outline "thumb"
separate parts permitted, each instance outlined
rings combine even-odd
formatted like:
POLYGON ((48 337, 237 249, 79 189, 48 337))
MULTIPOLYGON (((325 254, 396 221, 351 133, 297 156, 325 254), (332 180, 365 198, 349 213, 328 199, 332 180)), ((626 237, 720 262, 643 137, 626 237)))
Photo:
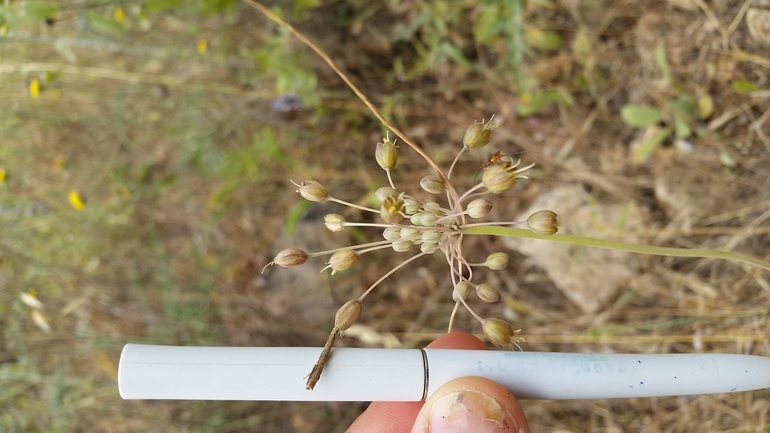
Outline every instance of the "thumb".
POLYGON ((528 427, 522 410, 514 396, 506 389, 497 383, 481 377, 469 376, 452 380, 443 385, 430 396, 419 413, 412 429, 412 433, 491 433, 495 432, 516 433, 529 433, 528 427))

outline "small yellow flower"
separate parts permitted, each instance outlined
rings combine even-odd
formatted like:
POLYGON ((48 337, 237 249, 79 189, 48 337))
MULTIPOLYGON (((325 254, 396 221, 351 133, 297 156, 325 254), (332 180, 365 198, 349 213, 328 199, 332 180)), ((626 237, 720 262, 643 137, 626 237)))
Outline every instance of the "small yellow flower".
POLYGON ((126 16, 125 13, 122 8, 119 7, 115 9, 113 13, 113 17, 117 22, 122 23, 126 20, 126 16))
POLYGON ((69 201, 72 207, 77 210, 83 210, 86 206, 86 205, 84 201, 78 193, 77 191, 73 190, 69 192, 69 201))
POLYGON ((0 36, 4 36, 7 35, 8 29, 7 24, 2 24, 0 27, 0 36))
POLYGON ((63 171, 66 167, 67 161, 65 157, 61 156, 57 156, 54 160, 53 166, 54 170, 54 171, 58 173, 63 171))
POLYGON ((29 87, 29 91, 32 98, 38 98, 40 94, 41 89, 39 80, 35 78, 31 80, 29 87))
POLYGON ((202 54, 206 52, 207 50, 207 41, 202 39, 197 41, 197 49, 198 53, 202 54))
POLYGON ((4 169, 0 169, 0 184, 1 184, 5 181, 6 177, 6 172, 4 169))

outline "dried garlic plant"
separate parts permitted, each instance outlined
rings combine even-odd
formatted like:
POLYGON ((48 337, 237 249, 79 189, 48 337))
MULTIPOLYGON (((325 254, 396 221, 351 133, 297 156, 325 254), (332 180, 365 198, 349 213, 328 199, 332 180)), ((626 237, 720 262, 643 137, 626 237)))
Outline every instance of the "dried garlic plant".
POLYGON ((475 263, 464 257, 462 245, 466 229, 476 226, 505 226, 517 224, 527 225, 530 231, 544 235, 551 235, 557 232, 558 222, 555 213, 549 210, 536 211, 526 222, 474 222, 488 215, 493 203, 483 197, 501 193, 511 188, 519 179, 526 178, 524 174, 533 164, 519 168, 520 160, 507 156, 499 156, 485 163, 482 181, 460 195, 450 180, 454 166, 463 153, 485 147, 490 141, 495 124, 491 121, 475 122, 466 130, 461 148, 446 175, 429 174, 420 179, 420 187, 438 198, 446 196, 445 206, 436 201, 422 202, 394 183, 391 173, 396 167, 398 158, 396 144, 387 136, 376 145, 374 158, 387 175, 388 185, 378 189, 375 194, 380 203, 379 209, 359 206, 331 196, 319 182, 308 180, 296 185, 296 191, 305 199, 316 202, 330 201, 378 215, 380 223, 362 223, 346 221, 343 216, 335 213, 325 215, 325 226, 334 233, 349 227, 373 227, 382 230, 383 240, 321 252, 308 252, 295 248, 283 249, 269 265, 288 267, 303 265, 310 257, 330 256, 325 269, 331 269, 332 274, 349 269, 363 254, 376 250, 391 249, 398 253, 415 252, 377 280, 357 298, 347 302, 337 312, 334 325, 320 359, 309 376, 307 387, 312 390, 318 380, 335 339, 356 321, 361 311, 364 298, 383 281, 395 272, 420 257, 436 253, 443 254, 447 262, 454 289, 452 295, 456 303, 449 325, 450 332, 457 308, 462 305, 480 322, 483 332, 492 343, 500 347, 518 347, 520 330, 514 330, 510 324, 500 318, 482 318, 466 302, 473 291, 482 302, 494 303, 501 299, 500 291, 488 283, 475 284, 474 267, 485 267, 495 271, 505 269, 511 258, 504 252, 497 252, 490 255, 482 262, 475 263))
POLYGON ((541 210, 533 214, 524 222, 476 222, 490 212, 493 203, 486 199, 511 188, 533 165, 519 167, 521 161, 499 153, 484 163, 484 171, 481 182, 460 194, 450 180, 453 168, 462 154, 482 148, 487 145, 496 126, 492 120, 472 123, 465 132, 462 145, 453 163, 446 172, 421 148, 381 115, 375 106, 320 48, 282 19, 254 0, 242 0, 288 30, 317 53, 342 79, 369 109, 375 117, 428 163, 435 172, 421 178, 420 187, 446 204, 435 201, 421 202, 396 185, 391 175, 397 164, 398 157, 396 145, 387 135, 375 147, 375 159, 386 175, 388 184, 375 191, 380 203, 379 209, 362 207, 331 196, 321 183, 310 179, 295 185, 297 192, 305 199, 316 202, 330 201, 379 215, 380 223, 362 223, 348 222, 339 214, 325 215, 325 226, 332 231, 339 231, 352 226, 376 227, 382 230, 383 240, 375 242, 319 252, 308 252, 295 248, 284 249, 265 267, 275 264, 283 267, 302 266, 310 257, 330 256, 325 268, 334 273, 348 269, 365 253, 380 249, 392 249, 399 253, 415 252, 376 281, 357 298, 346 302, 337 312, 333 328, 318 361, 308 376, 307 387, 311 391, 318 381, 337 337, 356 322, 361 312, 364 298, 383 281, 398 270, 423 256, 437 253, 445 255, 453 285, 453 299, 457 302, 448 326, 450 330, 460 304, 480 322, 484 335, 498 347, 519 347, 520 331, 502 319, 480 317, 467 303, 472 291, 484 302, 497 302, 500 298, 499 290, 487 283, 476 284, 473 268, 484 267, 494 270, 504 269, 509 263, 509 256, 502 251, 489 255, 484 262, 474 263, 463 257, 462 246, 464 237, 472 235, 510 236, 541 239, 576 245, 588 246, 655 255, 723 259, 770 271, 770 263, 754 257, 726 251, 662 247, 632 244, 557 233, 559 225, 556 213, 550 210, 541 210))

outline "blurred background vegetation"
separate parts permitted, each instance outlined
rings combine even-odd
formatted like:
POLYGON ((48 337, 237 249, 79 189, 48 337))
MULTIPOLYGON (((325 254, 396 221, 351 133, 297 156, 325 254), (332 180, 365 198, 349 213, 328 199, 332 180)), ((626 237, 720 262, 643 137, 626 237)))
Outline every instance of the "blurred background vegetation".
MULTIPOLYGON (((0 432, 238 432, 343 431, 366 405, 362 403, 189 402, 121 401, 115 379, 120 349, 127 342, 185 345, 319 346, 325 340, 337 306, 356 295, 400 259, 393 254, 374 254, 346 273, 318 278, 319 265, 259 272, 279 249, 293 245, 317 250, 380 237, 378 232, 327 233, 319 219, 330 208, 300 202, 288 180, 316 179, 341 198, 366 204, 385 179, 374 163, 373 150, 384 131, 345 85, 305 46, 245 4, 233 0, 51 1, 3 0, 0 13, 0 432)), ((445 166, 458 152, 463 131, 472 121, 495 114, 502 124, 486 154, 462 159, 455 178, 470 185, 484 158, 499 150, 539 165, 529 180, 501 198, 497 218, 508 221, 544 194, 565 185, 578 185, 590 198, 582 207, 593 217, 608 203, 638 210, 644 216, 632 230, 615 221, 604 236, 659 245, 731 249, 759 257, 770 255, 770 135, 768 99, 770 4, 764 1, 390 0, 277 0, 267 4, 325 49, 389 117, 445 166)), ((516 253, 510 269, 496 280, 505 301, 483 311, 506 317, 525 330, 526 350, 616 352, 720 352, 770 355, 768 312, 770 287, 766 273, 725 263, 643 257, 628 265, 633 279, 589 308, 561 290, 552 274, 524 253, 516 253)), ((533 431, 753 432, 770 430, 770 391, 736 395, 604 401, 523 402, 533 431)), ((444 331, 452 306, 449 279, 440 260, 426 260, 399 274, 367 300, 360 327, 340 344, 420 347, 444 331)), ((402 146, 396 182, 414 186, 428 167, 402 146)), ((482 256, 505 247, 499 239, 479 239, 466 247, 482 256)), ((480 331, 467 316, 458 323, 462 331, 480 331)), ((602 269, 603 263, 579 262, 573 266, 602 269)))

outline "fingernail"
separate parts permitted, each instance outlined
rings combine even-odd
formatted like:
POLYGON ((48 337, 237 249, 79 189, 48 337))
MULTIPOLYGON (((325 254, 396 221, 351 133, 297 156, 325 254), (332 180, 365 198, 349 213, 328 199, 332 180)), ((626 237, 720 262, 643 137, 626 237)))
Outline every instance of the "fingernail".
POLYGON ((488 395, 472 391, 462 391, 450 393, 436 400, 430 409, 428 419, 429 425, 427 430, 431 433, 485 433, 502 432, 511 433, 520 431, 518 424, 511 414, 506 410, 494 399, 488 395))

